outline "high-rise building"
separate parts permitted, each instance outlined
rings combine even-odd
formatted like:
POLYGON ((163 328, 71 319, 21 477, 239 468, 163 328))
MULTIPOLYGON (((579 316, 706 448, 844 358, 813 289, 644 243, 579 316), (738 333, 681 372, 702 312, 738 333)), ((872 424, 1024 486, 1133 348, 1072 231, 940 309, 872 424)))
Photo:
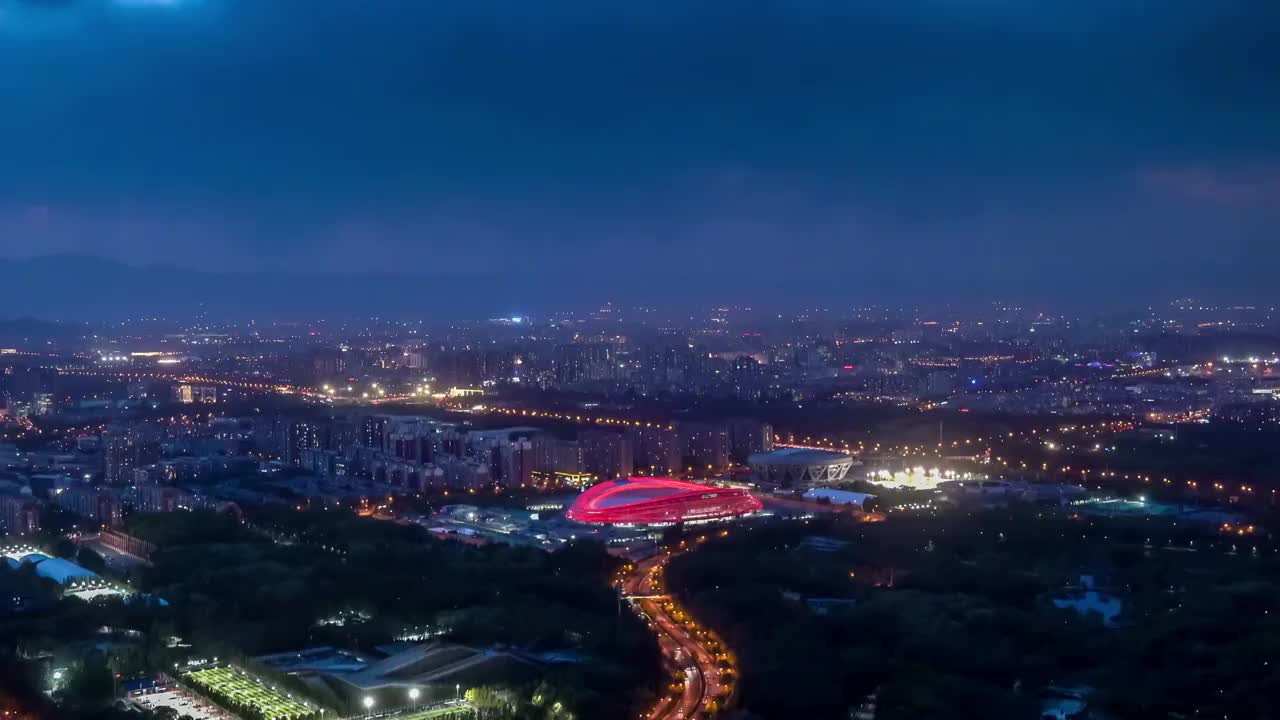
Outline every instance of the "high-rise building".
POLYGON ((311 384, 317 384, 322 381, 331 378, 347 370, 348 364, 344 353, 339 350, 331 348, 313 350, 309 355, 306 365, 308 376, 298 379, 311 384))
POLYGON ((350 473, 350 463, 347 457, 343 452, 318 448, 307 448, 302 451, 300 464, 302 468, 314 474, 324 478, 333 478, 344 477, 350 473))
POLYGON ((154 463, 160 458, 160 445, 158 440, 148 432, 134 427, 123 431, 111 431, 103 434, 103 454, 105 481, 109 484, 115 485, 126 484, 132 481, 134 470, 154 463))
POLYGON ((659 383, 678 382, 682 381, 692 374, 694 362, 693 354, 687 344, 681 344, 646 348, 644 364, 644 371, 652 381, 659 383))
POLYGON ((752 453, 767 452, 773 450, 773 430, 770 424, 762 421, 745 418, 737 418, 727 421, 727 427, 729 438, 730 451, 733 461, 744 462, 752 453))
POLYGON ((544 469, 557 472, 576 473, 584 473, 586 464, 583 446, 579 441, 573 440, 552 439, 547 446, 545 457, 544 469))
POLYGON ((443 386, 453 385, 466 386, 481 384, 484 376, 484 360, 483 353, 468 346, 459 347, 432 347, 425 357, 426 369, 430 371, 443 386))
POLYGON ((493 430, 475 431, 468 433, 467 444, 471 455, 489 466, 491 480, 501 487, 529 487, 532 483, 532 474, 537 464, 538 454, 532 439, 541 434, 540 429, 529 427, 516 427, 493 430))
POLYGON ((204 385, 196 385, 188 383, 173 386, 174 396, 177 402, 184 404, 212 404, 218 402, 218 392, 216 386, 204 385))
POLYGON ((357 418, 347 417, 334 418, 330 423, 329 449, 344 449, 358 443, 360 436, 361 424, 357 418))
POLYGON ((535 455, 533 443, 528 438, 520 438, 509 445, 505 450, 504 464, 507 473, 503 480, 505 486, 525 488, 533 486, 533 473, 535 465, 535 455))
POLYGON ((726 424, 692 422, 690 423, 681 423, 678 428, 682 447, 682 453, 687 463, 692 463, 695 470, 720 470, 728 467, 730 463, 730 445, 729 434, 726 424))
POLYGON ((582 449, 585 471, 595 475, 604 480, 631 477, 634 468, 632 444, 630 438, 620 432, 593 429, 580 432, 579 439, 582 449))
POLYGON ((632 441, 634 457, 634 465, 637 470, 649 475, 668 476, 678 474, 681 468, 681 452, 680 439, 676 431, 665 426, 632 426, 625 432, 632 441))
MULTIPOLYGON (((385 452, 401 460, 416 463, 430 463, 442 449, 444 431, 454 426, 426 418, 413 416, 394 417, 386 417, 381 424, 383 440, 381 445, 385 452)), ((370 431, 371 437, 376 432, 370 431)))
POLYGON ((614 376, 613 350, 610 345, 601 343, 575 344, 563 345, 556 348, 554 363, 556 383, 567 385, 589 381, 607 380, 614 376))
POLYGON ((297 421, 289 424, 287 430, 284 460, 289 463, 295 465, 301 465, 303 450, 310 448, 322 448, 327 446, 327 424, 313 421, 297 421))
POLYGON ((386 429, 391 417, 384 415, 372 415, 364 418, 361 424, 359 443, 365 447, 382 450, 384 446, 386 429))
POLYGON ((59 505, 102 527, 113 527, 120 524, 121 519, 120 501, 113 493, 101 489, 85 487, 73 487, 62 490, 54 496, 55 502, 59 505))
POLYGON ((492 481, 489 471, 489 465, 476 460, 457 457, 451 457, 445 459, 440 468, 443 472, 444 482, 448 488, 463 490, 481 490, 490 486, 492 481))
POLYGON ((6 495, 0 495, 0 524, 9 535, 30 535, 39 531, 40 527, 38 506, 32 498, 20 495, 6 495))
POLYGON ((483 354, 482 381, 509 382, 519 377, 519 371, 522 367, 524 362, 522 356, 514 350, 505 349, 488 351, 483 354))

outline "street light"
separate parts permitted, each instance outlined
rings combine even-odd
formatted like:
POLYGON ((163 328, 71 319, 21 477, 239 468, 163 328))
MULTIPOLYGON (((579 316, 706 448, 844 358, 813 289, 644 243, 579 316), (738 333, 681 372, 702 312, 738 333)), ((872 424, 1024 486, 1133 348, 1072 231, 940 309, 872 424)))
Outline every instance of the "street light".
POLYGON ((363 699, 363 704, 366 710, 366 716, 370 715, 374 704, 374 699, 370 696, 365 696, 363 699))
POLYGON ((416 710, 417 701, 420 695, 420 692, 418 688, 411 688, 408 692, 409 697, 413 705, 413 709, 416 710))
POLYGON ((455 698, 456 700, 460 700, 460 684, 456 684, 455 687, 455 698))

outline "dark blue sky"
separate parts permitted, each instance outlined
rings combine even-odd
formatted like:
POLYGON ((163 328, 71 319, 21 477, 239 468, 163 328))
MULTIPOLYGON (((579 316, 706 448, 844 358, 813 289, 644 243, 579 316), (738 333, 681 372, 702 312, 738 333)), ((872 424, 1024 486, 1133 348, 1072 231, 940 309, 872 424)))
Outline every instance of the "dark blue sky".
POLYGON ((546 0, 0 0, 0 259, 71 253, 216 270, 449 274, 518 271, 562 278, 605 269, 623 275, 708 271, 724 282, 768 270, 827 273, 882 289, 1001 283, 1105 293, 1116 282, 1131 282, 1167 297, 1189 289, 1266 291, 1265 268, 1280 261, 1280 4, 1272 0, 805 0, 638 2, 546 0))

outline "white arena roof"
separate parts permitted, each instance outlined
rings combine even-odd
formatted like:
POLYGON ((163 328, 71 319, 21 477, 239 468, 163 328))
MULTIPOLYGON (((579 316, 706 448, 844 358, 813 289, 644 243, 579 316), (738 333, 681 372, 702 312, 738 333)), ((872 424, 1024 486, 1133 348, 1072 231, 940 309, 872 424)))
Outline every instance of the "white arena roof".
POLYGON ((749 459, 749 464, 810 465, 822 465, 847 461, 852 461, 852 457, 847 453, 807 448, 784 448, 770 452, 752 454, 749 459))
POLYGON ((761 486, 783 488, 805 487, 842 481, 854 463, 853 456, 843 452, 805 448, 786 448, 765 453, 756 453, 749 456, 748 464, 751 468, 754 482, 761 486))

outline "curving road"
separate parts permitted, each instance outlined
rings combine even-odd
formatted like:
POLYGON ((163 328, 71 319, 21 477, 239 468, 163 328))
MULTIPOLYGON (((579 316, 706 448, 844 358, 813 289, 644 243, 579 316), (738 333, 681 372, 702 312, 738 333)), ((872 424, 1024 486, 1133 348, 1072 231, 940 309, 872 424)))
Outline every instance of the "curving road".
POLYGON ((633 570, 621 579, 620 590, 646 618, 657 634, 662 652, 671 666, 680 669, 684 676, 683 686, 678 695, 664 695, 648 715, 648 720, 689 720, 709 717, 724 689, 720 668, 717 664, 717 653, 722 645, 709 631, 701 627, 661 591, 661 571, 672 555, 666 551, 634 564, 633 570))

